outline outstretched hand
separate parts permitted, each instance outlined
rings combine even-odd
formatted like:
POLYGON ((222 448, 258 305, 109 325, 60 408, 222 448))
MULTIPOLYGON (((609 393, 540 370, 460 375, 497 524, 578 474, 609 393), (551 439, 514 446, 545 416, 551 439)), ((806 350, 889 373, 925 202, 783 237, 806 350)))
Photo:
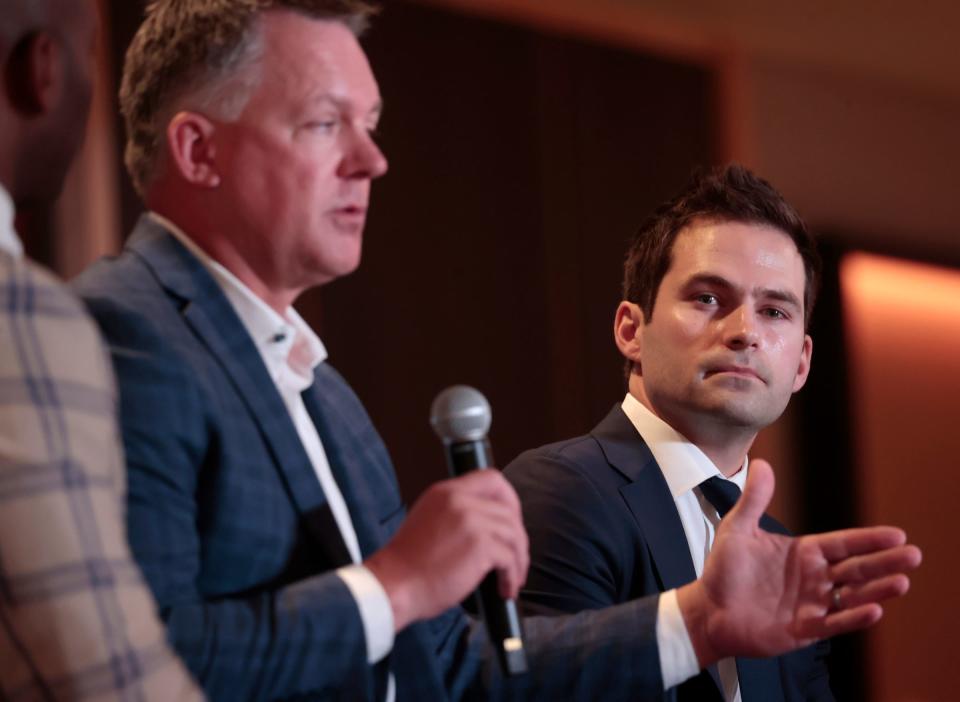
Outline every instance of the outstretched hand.
POLYGON ((906 536, 901 529, 885 526, 851 529, 793 538, 765 531, 757 523, 773 497, 774 477, 770 465, 762 460, 751 461, 750 474, 742 496, 730 513, 722 520, 701 579, 678 590, 678 601, 702 667, 727 656, 774 656, 835 635, 864 628, 878 621, 882 615, 881 601, 905 594, 910 586, 906 573, 919 565, 922 555, 917 547, 906 544, 906 536))

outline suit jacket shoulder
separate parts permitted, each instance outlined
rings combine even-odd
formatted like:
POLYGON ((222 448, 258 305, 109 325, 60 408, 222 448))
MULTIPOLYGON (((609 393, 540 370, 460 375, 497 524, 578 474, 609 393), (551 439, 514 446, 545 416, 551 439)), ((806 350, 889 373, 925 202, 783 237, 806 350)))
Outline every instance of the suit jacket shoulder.
POLYGON ((120 257, 95 265, 76 280, 75 286, 108 340, 120 390, 121 427, 129 471, 128 530, 132 549, 157 599, 174 645, 213 699, 260 699, 326 694, 345 685, 360 699, 371 693, 362 624, 357 606, 344 582, 335 574, 331 556, 314 532, 331 524, 328 508, 288 414, 252 342, 226 298, 200 263, 157 223, 143 219, 120 257))
MULTIPOLYGON (((333 569, 344 564, 325 498, 286 409, 240 321, 210 277, 171 236, 149 220, 141 224, 121 258, 95 267, 78 281, 78 288, 108 339, 120 382, 123 437, 127 447, 130 476, 129 525, 134 550, 158 599, 176 645, 212 697, 219 699, 281 698, 285 697, 367 699, 373 697, 375 672, 366 663, 365 638, 355 602, 333 569)), ((483 630, 457 607, 434 620, 415 624, 398 634, 389 664, 397 674, 398 699, 594 699, 601 688, 616 697, 659 692, 662 685, 655 640, 656 597, 585 616, 526 619, 532 675, 504 680, 483 630)), ((359 401, 335 371, 321 363, 312 389, 303 396, 347 503, 364 555, 384 545, 403 519, 403 509, 389 457, 359 401)))
MULTIPOLYGON (((506 467, 505 474, 520 495, 525 523, 530 539, 531 566, 521 597, 525 611, 556 613, 607 607, 683 585, 696 577, 674 499, 650 450, 618 405, 590 434, 525 452, 506 467)), ((829 646, 823 643, 768 661, 743 660, 745 675, 764 681, 759 700, 832 700, 823 659, 829 646)), ((704 700, 719 694, 705 672, 688 682, 704 700)), ((782 526, 765 516, 764 529, 786 533, 782 526)), ((745 702, 758 692, 743 690, 745 702)))

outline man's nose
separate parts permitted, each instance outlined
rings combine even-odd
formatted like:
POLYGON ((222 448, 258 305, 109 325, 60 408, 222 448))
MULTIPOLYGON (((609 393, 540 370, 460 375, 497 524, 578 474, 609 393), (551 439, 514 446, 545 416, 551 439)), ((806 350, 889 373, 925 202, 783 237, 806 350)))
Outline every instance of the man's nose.
POLYGON ((756 346, 759 342, 759 330, 754 312, 745 305, 741 305, 724 318, 723 338, 724 344, 733 349, 741 349, 756 346))
POLYGON ((388 169, 388 161, 370 133, 365 129, 355 129, 350 132, 349 140, 341 166, 341 177, 375 179, 385 174, 388 169))

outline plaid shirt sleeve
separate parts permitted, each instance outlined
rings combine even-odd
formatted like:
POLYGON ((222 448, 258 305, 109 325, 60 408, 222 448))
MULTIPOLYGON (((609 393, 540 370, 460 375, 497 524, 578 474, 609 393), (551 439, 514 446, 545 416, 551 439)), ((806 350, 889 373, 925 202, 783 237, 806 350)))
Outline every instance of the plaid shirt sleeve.
POLYGON ((115 383, 97 332, 79 304, 53 276, 27 262, 18 262, 0 253, 0 700, 189 700, 201 697, 180 661, 169 651, 153 600, 132 558, 126 541, 124 513, 125 475, 117 428, 115 383))

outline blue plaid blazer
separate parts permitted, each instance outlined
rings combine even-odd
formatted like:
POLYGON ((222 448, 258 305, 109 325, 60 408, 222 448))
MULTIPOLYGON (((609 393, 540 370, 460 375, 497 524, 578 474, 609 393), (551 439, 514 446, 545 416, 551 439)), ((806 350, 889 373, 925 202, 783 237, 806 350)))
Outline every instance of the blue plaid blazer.
MULTIPOLYGON (((153 219, 143 218, 120 257, 96 264, 74 284, 107 338, 120 385, 122 430, 129 470, 129 534, 133 550, 158 601, 175 646, 213 700, 320 699, 375 700, 385 667, 367 665, 363 626, 351 594, 333 570, 345 563, 345 550, 320 487, 286 409, 253 343, 226 298, 201 264, 153 219)), ((655 640, 656 597, 596 614, 525 621, 532 672, 518 680, 503 680, 481 627, 455 607, 434 620, 414 624, 398 634, 387 664, 397 678, 398 700, 519 699, 634 699, 660 693, 662 686, 655 640)), ((389 456, 359 401, 330 364, 322 363, 304 397, 345 498, 365 557, 383 546, 403 520, 404 509, 389 456)))
POLYGON ((197 689, 165 643, 163 627, 156 615, 155 605, 131 556, 125 537, 124 510, 125 475, 117 430, 115 387, 106 354, 94 325, 78 301, 50 272, 0 251, 0 700, 181 700, 201 698, 197 689))

